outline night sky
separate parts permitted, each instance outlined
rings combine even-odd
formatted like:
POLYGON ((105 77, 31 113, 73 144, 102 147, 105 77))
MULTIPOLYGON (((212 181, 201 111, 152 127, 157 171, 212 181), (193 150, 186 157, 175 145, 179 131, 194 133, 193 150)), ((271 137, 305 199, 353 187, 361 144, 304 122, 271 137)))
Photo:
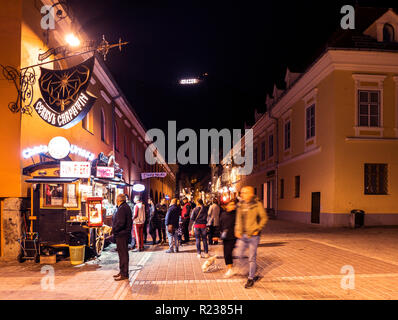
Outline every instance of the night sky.
MULTIPOLYGON (((117 50, 110 52, 106 62, 114 77, 146 127, 166 129, 168 120, 176 120, 178 129, 189 128, 197 130, 201 128, 243 128, 244 122, 254 124, 254 108, 264 113, 266 93, 272 93, 274 83, 283 89, 286 66, 293 72, 303 71, 318 57, 331 34, 340 27, 341 7, 346 4, 354 4, 355 1, 288 1, 275 0, 231 2, 222 0, 204 1, 170 1, 70 0, 76 16, 86 33, 93 39, 99 39, 104 35, 109 42, 117 42, 119 38, 130 43, 121 53, 117 50), (178 85, 178 79, 186 77, 196 77, 206 72, 210 75, 199 85, 191 87, 178 85)), ((375 1, 356 1, 361 6, 375 6, 375 1)), ((389 6, 386 2, 377 1, 377 6, 389 6)))

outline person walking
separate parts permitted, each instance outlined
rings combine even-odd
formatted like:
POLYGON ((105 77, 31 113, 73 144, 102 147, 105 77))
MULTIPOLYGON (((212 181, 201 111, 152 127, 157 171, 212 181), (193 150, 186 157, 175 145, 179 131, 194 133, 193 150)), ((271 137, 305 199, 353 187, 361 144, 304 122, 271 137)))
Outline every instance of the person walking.
POLYGON ((143 251, 144 249, 144 243, 143 232, 145 221, 145 206, 142 202, 140 196, 136 196, 134 200, 135 204, 134 209, 133 220, 135 239, 136 237, 136 246, 138 247, 138 251, 143 251))
POLYGON ((182 227, 183 239, 182 243, 184 244, 189 242, 189 227, 191 208, 191 204, 188 200, 188 198, 184 197, 182 201, 183 201, 183 206, 181 214, 182 227))
POLYGON ((208 208, 204 206, 202 199, 197 199, 197 205, 193 211, 191 217, 192 222, 193 220, 193 227, 196 243, 197 253, 197 257, 201 259, 201 241, 203 242, 204 252, 204 258, 209 258, 208 251, 207 232, 206 227, 208 212, 208 208))
POLYGON ((149 228, 149 232, 151 236, 152 240, 152 245, 154 245, 157 243, 156 238, 157 240, 157 236, 156 234, 157 230, 159 230, 158 232, 159 238, 161 237, 160 230, 160 228, 158 228, 158 224, 159 224, 157 215, 156 214, 155 206, 152 199, 150 198, 148 199, 149 217, 149 223, 148 221, 149 228))
POLYGON ((168 253, 173 253, 171 252, 177 253, 179 249, 178 237, 177 230, 179 226, 180 210, 179 206, 177 204, 177 200, 178 199, 174 198, 171 201, 170 206, 167 212, 165 219, 165 225, 167 233, 169 244, 169 249, 165 252, 168 253))
POLYGON ((244 251, 248 248, 249 250, 249 273, 247 283, 245 284, 245 288, 251 288, 258 277, 255 277, 256 267, 256 260, 257 250, 260 239, 260 234, 268 219, 262 203, 256 200, 254 190, 254 188, 250 186, 246 186, 241 189, 240 195, 242 200, 238 205, 236 214, 235 235, 238 239, 237 244, 239 261, 242 265, 244 251))
POLYGON ((236 243, 236 238, 234 232, 236 220, 236 201, 231 199, 228 203, 225 208, 222 212, 220 216, 220 227, 221 237, 220 237, 223 241, 223 247, 224 257, 225 263, 227 267, 227 271, 224 276, 226 279, 232 276, 236 273, 233 269, 233 257, 232 253, 236 243))
POLYGON ((148 202, 145 206, 145 220, 143 228, 143 241, 145 245, 147 243, 148 233, 149 220, 150 210, 148 202))
POLYGON ((157 228, 159 233, 160 243, 161 245, 165 243, 166 243, 166 235, 165 218, 167 211, 166 199, 163 198, 155 207, 155 214, 157 215, 158 223, 158 228, 157 228))
POLYGON ((130 207, 126 202, 126 196, 123 194, 119 194, 116 199, 117 205, 117 210, 114 216, 112 227, 112 232, 116 242, 117 250, 119 258, 119 273, 114 276, 115 281, 125 280, 129 278, 129 260, 128 245, 129 237, 131 233, 132 225, 132 213, 130 207))
POLYGON ((208 215, 208 220, 207 225, 209 228, 209 245, 218 244, 218 238, 219 223, 220 207, 219 207, 216 199, 214 199, 212 204, 210 205, 208 215), (213 240, 216 236, 217 238, 217 239, 213 241, 213 240))

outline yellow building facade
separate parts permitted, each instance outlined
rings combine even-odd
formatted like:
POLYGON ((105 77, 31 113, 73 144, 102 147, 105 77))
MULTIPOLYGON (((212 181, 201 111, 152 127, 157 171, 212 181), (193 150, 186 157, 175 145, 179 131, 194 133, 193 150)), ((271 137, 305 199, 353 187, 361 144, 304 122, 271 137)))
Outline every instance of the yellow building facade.
MULTIPOLYGON (((146 130, 104 63, 101 56, 96 55, 93 71, 87 91, 96 97, 96 101, 85 118, 71 128, 66 129, 57 127, 44 121, 34 109, 34 104, 41 96, 39 85, 40 66, 28 69, 35 72, 35 82, 32 88, 33 95, 30 113, 12 112, 8 106, 17 99, 18 93, 13 82, 6 78, 3 72, 0 82, 0 131, 1 135, 0 146, 2 151, 0 173, 2 180, 0 184, 1 234, 1 243, 0 248, 2 256, 15 256, 19 246, 17 241, 21 236, 24 215, 29 208, 29 184, 24 181, 30 177, 23 175, 23 169, 38 162, 38 155, 26 158, 22 156, 25 150, 42 145, 47 146, 51 139, 58 136, 66 138, 71 144, 88 151, 96 156, 101 153, 108 155, 113 152, 115 161, 123 171, 122 176, 126 186, 122 191, 130 196, 133 194, 131 186, 141 182, 146 188, 144 195, 148 198, 151 190, 172 196, 175 188, 175 168, 171 168, 164 162, 149 166, 145 160, 145 152, 150 143, 145 141, 146 130), (163 187, 152 178, 142 180, 141 172, 167 172, 163 187)), ((16 0, 3 2, 0 11, 0 39, 4 46, 0 54, 0 64, 5 67, 3 71, 12 69, 19 70, 26 67, 39 64, 38 56, 51 48, 56 48, 65 45, 65 35, 79 29, 76 21, 72 22, 69 17, 55 21, 55 29, 46 31, 42 29, 41 22, 43 15, 40 11, 44 5, 52 6, 52 2, 47 0, 16 0)), ((93 53, 87 53, 76 57, 45 64, 40 67, 48 69, 66 69, 79 64, 91 57, 93 53)), ((75 161, 85 161, 84 157, 74 154, 69 157, 75 161)), ((79 32, 80 41, 89 40, 84 33, 79 32)), ((44 62, 60 57, 52 55, 44 62)))
POLYGON ((389 10, 356 37, 373 49, 344 46, 329 46, 319 58, 302 74, 286 73, 286 90, 280 90, 275 87, 272 97, 267 97, 267 112, 258 118, 253 127, 254 143, 253 147, 254 167, 252 174, 238 177, 237 190, 244 185, 253 185, 258 198, 262 200, 270 215, 274 215, 279 219, 330 226, 349 226, 351 210, 359 209, 365 212, 364 226, 377 225, 398 225, 398 39, 388 31, 393 29, 398 35, 398 16, 393 10, 389 10))

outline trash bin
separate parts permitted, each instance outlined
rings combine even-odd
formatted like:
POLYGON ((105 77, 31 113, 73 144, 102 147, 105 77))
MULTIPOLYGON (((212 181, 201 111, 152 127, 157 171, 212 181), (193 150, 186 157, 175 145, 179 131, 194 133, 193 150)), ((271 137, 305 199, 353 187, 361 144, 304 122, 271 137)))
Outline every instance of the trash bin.
POLYGON ((70 256, 70 261, 72 265, 78 265, 84 263, 85 255, 85 246, 83 245, 81 246, 69 246, 70 256))
POLYGON ((352 228, 356 228, 363 227, 364 225, 364 216, 365 212, 363 210, 355 209, 353 210, 351 210, 351 226, 352 228))

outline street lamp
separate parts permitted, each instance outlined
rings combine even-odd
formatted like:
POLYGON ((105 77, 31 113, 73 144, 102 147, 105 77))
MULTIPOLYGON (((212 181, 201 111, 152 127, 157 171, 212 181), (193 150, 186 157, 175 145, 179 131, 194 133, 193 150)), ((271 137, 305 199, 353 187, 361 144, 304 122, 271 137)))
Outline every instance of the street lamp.
POLYGON ((79 38, 77 38, 74 34, 70 33, 71 34, 66 35, 65 39, 68 44, 72 47, 76 47, 80 46, 80 42, 79 38))

